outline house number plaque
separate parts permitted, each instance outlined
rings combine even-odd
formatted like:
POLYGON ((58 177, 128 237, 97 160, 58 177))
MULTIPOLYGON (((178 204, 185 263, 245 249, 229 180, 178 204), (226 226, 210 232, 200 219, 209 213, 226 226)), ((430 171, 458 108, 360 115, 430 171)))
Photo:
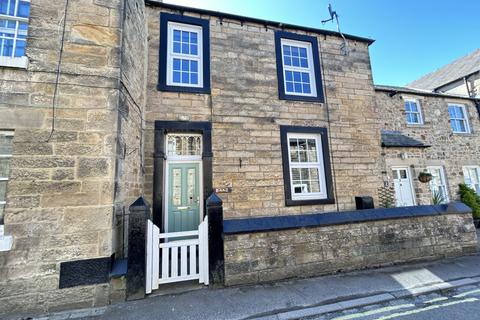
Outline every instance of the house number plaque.
POLYGON ((230 193, 232 192, 232 188, 230 187, 222 187, 220 188, 214 188, 215 193, 230 193))

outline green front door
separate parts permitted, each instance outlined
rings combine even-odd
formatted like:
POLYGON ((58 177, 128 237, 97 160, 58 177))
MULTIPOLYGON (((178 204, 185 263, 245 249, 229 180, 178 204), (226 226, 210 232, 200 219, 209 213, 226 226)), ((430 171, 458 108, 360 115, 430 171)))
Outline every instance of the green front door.
POLYGON ((168 165, 168 232, 173 232, 197 230, 200 222, 200 208, 199 163, 176 163, 168 165))

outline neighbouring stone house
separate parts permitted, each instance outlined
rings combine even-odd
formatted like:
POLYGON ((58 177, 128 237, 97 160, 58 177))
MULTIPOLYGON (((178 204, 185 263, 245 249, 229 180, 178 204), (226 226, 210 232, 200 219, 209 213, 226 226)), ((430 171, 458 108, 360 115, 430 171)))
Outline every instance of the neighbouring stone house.
MULTIPOLYGON (((1 38, 0 75, 0 244, 0 313, 43 313, 63 309, 105 305, 136 292, 135 298, 165 282, 196 279, 200 282, 227 285, 254 283, 467 253, 475 249, 476 237, 468 209, 461 205, 355 210, 369 202, 356 203, 356 196, 370 196, 377 205, 392 193, 390 166, 414 166, 412 174, 430 165, 444 166, 451 181, 449 192, 454 200, 454 184, 462 180, 461 166, 477 165, 473 149, 478 146, 475 128, 480 125, 473 109, 474 100, 442 94, 423 94, 414 90, 374 87, 368 49, 373 40, 345 34, 346 42, 335 32, 167 4, 156 1, 86 0, 47 2, 43 0, 0 0, 0 13, 8 17, 0 22, 11 35, 1 38), (469 135, 452 135, 458 146, 445 144, 449 124, 447 103, 461 104, 468 110, 469 135), (404 100, 408 97, 420 101, 425 113, 423 127, 405 126, 404 100), (137 219, 128 205, 146 202, 152 203, 151 217, 156 227, 148 223, 146 241, 144 235, 146 219, 137 219), (112 278, 111 268, 128 255, 127 278, 112 278), (386 140, 414 143, 406 148, 402 145, 385 146, 386 140), (470 152, 462 161, 455 160, 455 152, 470 152), (182 241, 162 241, 175 233, 182 241)), ((415 204, 429 204, 428 185, 421 185, 415 204)), ((462 119, 455 118, 455 126, 462 127, 462 119)))
POLYGON ((478 100, 468 97, 444 93, 427 92, 423 90, 388 86, 376 86, 376 105, 382 110, 380 120, 382 129, 382 160, 384 167, 382 174, 387 187, 391 192, 390 204, 398 206, 430 204, 435 193, 440 194, 444 202, 458 200, 458 184, 465 183, 480 193, 480 164, 478 159, 480 135, 480 115, 478 107, 478 100), (428 183, 421 183, 418 178, 419 174, 425 171, 430 172, 434 178, 428 183))

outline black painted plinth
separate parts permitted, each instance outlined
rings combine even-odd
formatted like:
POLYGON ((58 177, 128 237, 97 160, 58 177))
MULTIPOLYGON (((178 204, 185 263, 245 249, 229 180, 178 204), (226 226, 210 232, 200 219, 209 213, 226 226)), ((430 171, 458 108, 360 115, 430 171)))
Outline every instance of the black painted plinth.
POLYGON ((214 191, 206 200, 206 206, 209 223, 208 227, 209 237, 209 269, 210 283, 216 286, 222 286, 224 283, 224 251, 223 228, 223 202, 214 191))
POLYGON ((146 280, 145 276, 146 256, 146 240, 147 220, 152 218, 151 215, 150 206, 143 197, 139 197, 129 208, 128 231, 128 253, 127 262, 128 266, 127 273, 126 294, 127 300, 132 300, 143 299, 145 296, 145 286, 146 280))

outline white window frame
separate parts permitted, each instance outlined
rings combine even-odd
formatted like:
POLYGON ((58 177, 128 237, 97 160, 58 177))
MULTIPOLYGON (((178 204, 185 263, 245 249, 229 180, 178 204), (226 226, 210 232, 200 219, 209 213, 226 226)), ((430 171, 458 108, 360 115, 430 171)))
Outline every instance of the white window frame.
MULTIPOLYGON (((13 137, 14 136, 14 132, 12 131, 8 131, 0 130, 0 135, 9 136, 13 137)), ((12 154, 0 154, 0 158, 5 159, 10 159, 12 158, 12 154)), ((0 175, 0 181, 9 181, 9 178, 7 177, 1 177, 0 175)), ((5 205, 6 203, 6 201, 1 201, 0 199, 0 205, 5 205)))
MULTIPOLYGON (((17 40, 17 36, 20 31, 19 28, 19 22, 29 23, 29 18, 20 17, 2 14, 0 14, 0 19, 8 20, 16 22, 15 32, 13 40, 13 47, 12 54, 13 56, 9 57, 0 55, 0 66, 10 67, 27 68, 28 64, 28 60, 27 56, 17 57, 14 56, 15 52, 17 40)), ((19 0, 15 0, 15 7, 14 12, 18 11, 19 0)), ((4 46, 0 47, 0 52, 3 52, 3 47, 4 46)), ((21 0, 25 2, 30 2, 30 0, 21 0)), ((0 28, 0 32, 5 31, 0 28)), ((27 32, 25 32, 25 36, 27 36, 27 32)), ((10 2, 7 4, 10 5, 10 2)))
POLYGON ((287 142, 288 154, 290 182, 291 196, 292 200, 310 200, 327 199, 328 197, 326 185, 325 170, 322 145, 321 134, 299 133, 287 133, 287 142), (319 174, 319 186, 320 192, 313 192, 306 194, 295 194, 294 190, 293 177, 292 172, 294 168, 318 168, 319 174), (291 162, 290 138, 305 139, 315 139, 316 143, 317 157, 317 162, 291 162))
MULTIPOLYGON (((476 170, 477 178, 479 181, 479 186, 480 184, 480 166, 470 165, 468 166, 463 166, 462 169, 464 177, 464 182, 467 186, 471 188, 476 192, 478 193, 476 188, 470 184, 467 184, 466 179, 465 181, 468 171, 466 170, 471 169, 472 169, 476 170)), ((469 173, 468 176, 470 176, 469 173)))
MULTIPOLYGON (((444 203, 448 203, 449 201, 448 183, 447 182, 444 167, 442 166, 427 166, 427 171, 432 174, 434 170, 439 170, 440 174, 440 179, 441 179, 443 183, 442 187, 443 186, 445 194, 444 203)), ((432 187, 433 181, 433 179, 432 179, 429 184, 433 197, 433 191, 434 191, 432 187)))
POLYGON ((167 76, 166 74, 167 85, 172 86, 203 88, 203 33, 202 35, 203 28, 199 26, 192 25, 168 21, 167 50, 167 76), (173 60, 174 58, 190 60, 194 60, 197 61, 198 69, 198 84, 191 84, 179 83, 173 82, 173 60), (186 54, 178 53, 173 53, 173 33, 174 29, 184 31, 197 33, 197 44, 198 48, 197 55, 186 54))
POLYGON ((283 88, 285 95, 299 96, 312 97, 317 97, 316 83, 314 63, 313 59, 313 55, 312 44, 309 42, 293 40, 289 39, 281 38, 280 45, 281 43, 281 59, 284 84, 283 82, 283 88), (299 72, 308 72, 310 79, 310 85, 311 93, 309 94, 293 92, 287 92, 286 79, 286 71, 299 72), (284 44, 287 45, 299 47, 307 49, 307 57, 309 68, 289 66, 284 65, 284 44))
POLYGON ((449 116, 449 120, 452 132, 458 134, 469 134, 471 133, 467 110, 466 106, 462 104, 454 103, 448 103, 447 111, 449 116), (452 118, 450 115, 448 108, 452 107, 451 106, 459 107, 461 108, 463 112, 464 118, 452 118), (466 131, 457 131, 453 130, 451 123, 452 120, 463 120, 465 123, 465 127, 466 131))
POLYGON ((417 114, 418 116, 418 122, 409 122, 407 117, 405 117, 406 123, 409 125, 423 125, 424 123, 423 121, 422 110, 421 106, 418 100, 417 99, 409 98, 405 98, 404 101, 404 110, 406 115, 409 114, 417 114), (417 108, 417 112, 407 111, 405 107, 405 103, 407 102, 411 102, 415 103, 417 108))

